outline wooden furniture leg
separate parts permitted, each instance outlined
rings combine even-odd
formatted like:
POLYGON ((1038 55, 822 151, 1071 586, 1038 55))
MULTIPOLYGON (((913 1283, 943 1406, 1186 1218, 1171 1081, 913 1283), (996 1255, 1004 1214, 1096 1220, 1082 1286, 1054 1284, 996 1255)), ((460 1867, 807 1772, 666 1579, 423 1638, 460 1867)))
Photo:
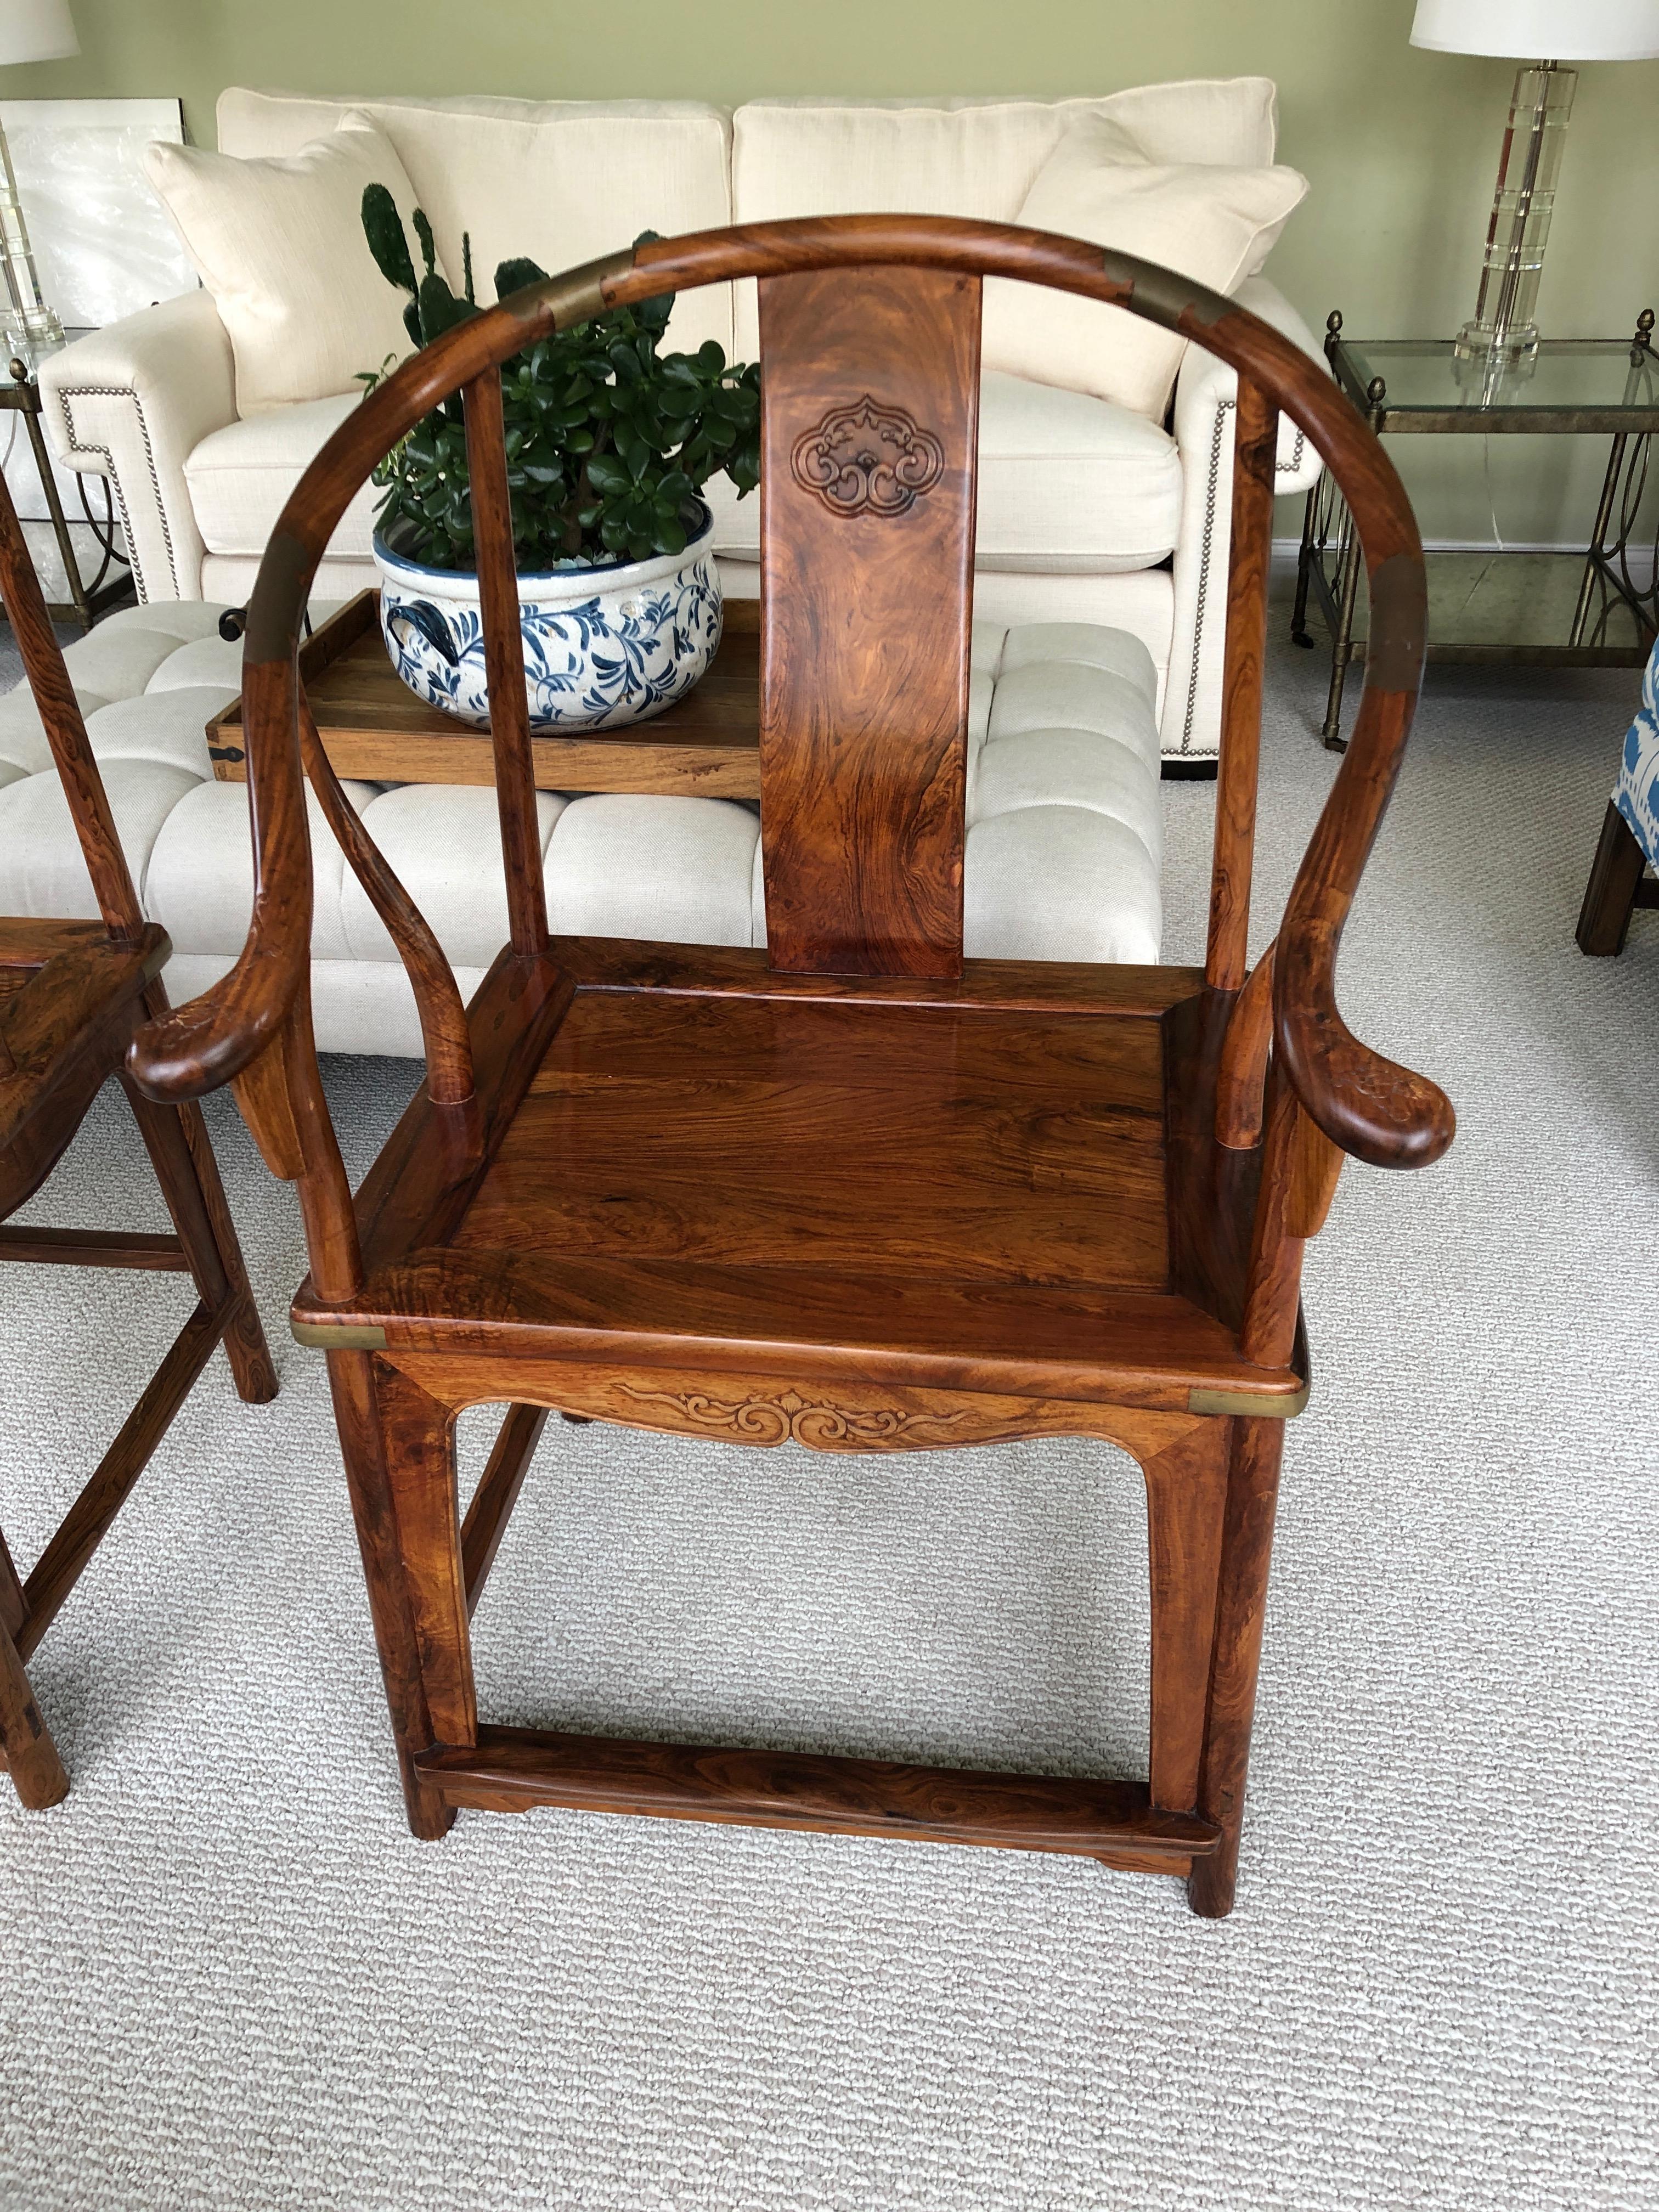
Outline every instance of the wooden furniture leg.
POLYGON ((0 1744, 20 1801, 29 1809, 46 1809, 59 1802, 69 1793, 69 1779, 52 1737, 40 1715, 22 1662, 9 1631, 0 1627, 0 1744))
POLYGON ((148 1386, 41 1554, 24 1586, 27 1615, 17 1639, 24 1659, 31 1657, 142 1474, 212 1354, 220 1334, 215 1319, 204 1304, 197 1304, 148 1386))
POLYGON ((50 1735, 41 1720, 15 1642, 27 1613, 22 1589, 3 1538, 0 1534, 0 1770, 11 1771, 21 1802, 32 1808, 43 1809, 61 1801, 69 1788, 68 1779, 50 1735))
POLYGON ((327 1354, 330 1382, 410 1827, 416 1837, 434 1841, 448 1832, 456 1814, 414 1767, 414 1758, 435 1741, 399 1534, 398 1513, 383 1430, 380 1382, 392 1370, 364 1352, 342 1351, 327 1354))
POLYGON ((516 1403, 510 1407, 470 1506, 460 1534, 464 1577, 469 1614, 475 1611, 550 1413, 546 1407, 516 1403))
POLYGON ((155 1104, 124 1076, 124 1086, 204 1304, 223 1322, 223 1342, 240 1395, 248 1403, 267 1403, 277 1395, 277 1378, 256 1308, 200 1108, 192 1103, 179 1109, 155 1104))
POLYGON ((477 1717, 458 1494, 454 1413, 400 1371, 382 1362, 376 1377, 386 1467, 428 1711, 436 1745, 465 1748, 477 1746, 477 1717))
POLYGON ((1190 1433, 1143 1464, 1147 1492, 1151 1609, 1151 1790, 1153 1804, 1170 1811, 1194 1811, 1198 1806, 1228 1484, 1231 1422, 1224 1419, 1194 1420, 1190 1433))
POLYGON ((15 1638, 19 1633, 27 1613, 27 1604, 20 1579, 3 1536, 0 1531, 0 1627, 15 1638))
MULTIPOLYGON (((1577 927, 1577 941, 1582 952, 1593 957, 1615 957, 1624 950, 1632 910, 1650 902, 1642 896, 1646 855, 1614 803, 1609 800, 1577 927)), ((1656 886, 1654 903, 1659 903, 1659 886, 1656 886)))
POLYGON ((1232 1907, 1285 1424, 1272 1419, 1239 1418, 1230 1423, 1231 1435, 1216 1622, 1199 1792, 1199 1809, 1222 1830, 1218 1851, 1194 1860, 1188 1885, 1191 1908, 1204 1917, 1224 1917, 1232 1907))

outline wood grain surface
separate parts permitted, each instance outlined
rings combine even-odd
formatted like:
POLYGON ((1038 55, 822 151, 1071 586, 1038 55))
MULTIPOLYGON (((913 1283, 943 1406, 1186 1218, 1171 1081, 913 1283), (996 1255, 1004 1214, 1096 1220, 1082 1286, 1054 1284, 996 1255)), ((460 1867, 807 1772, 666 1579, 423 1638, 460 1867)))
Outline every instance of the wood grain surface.
POLYGON ((570 1735, 484 1726, 474 1747, 435 1749, 419 1757, 416 1768, 448 1803, 509 1811, 556 1805, 589 1810, 1095 1856, 1115 1848, 1131 1849, 1173 1868, 1214 1852, 1219 1841, 1215 1826, 1199 1816, 1156 1808, 1144 1784, 1042 1777, 779 1752, 570 1735))
POLYGON ((976 463, 980 288, 976 279, 942 271, 871 269, 764 278, 760 288, 763 386, 762 586, 765 613, 762 667, 761 759, 768 942, 771 964, 781 972, 949 976, 961 972, 967 710, 976 463))

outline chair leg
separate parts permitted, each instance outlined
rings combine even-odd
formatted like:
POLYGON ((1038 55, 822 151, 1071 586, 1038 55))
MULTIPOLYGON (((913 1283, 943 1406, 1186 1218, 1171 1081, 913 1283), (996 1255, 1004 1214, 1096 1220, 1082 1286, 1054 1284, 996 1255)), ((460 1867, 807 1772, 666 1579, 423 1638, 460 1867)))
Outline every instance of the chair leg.
POLYGON ((174 1108, 149 1100, 124 1078, 124 1085, 202 1299, 222 1324, 222 1340, 240 1395, 248 1403, 267 1403, 277 1395, 277 1378, 258 1313, 202 1114, 196 1103, 174 1108))
POLYGON ((1224 1917, 1233 1903, 1284 1429, 1283 1420, 1242 1418, 1233 1420, 1216 1621, 1197 1808, 1223 1832, 1218 1852, 1194 1862, 1188 1897, 1194 1912, 1207 1917, 1224 1917))
POLYGON ((1577 928, 1577 942, 1583 954, 1597 957, 1614 957, 1623 951, 1646 863, 1643 849, 1614 803, 1609 800, 1577 928))
POLYGON ((0 1626, 0 1745, 21 1804, 32 1809, 45 1809, 59 1802, 68 1794, 70 1782, 52 1737, 40 1717, 30 1685, 9 1631, 0 1626))
POLYGON ((387 1364, 362 1352, 330 1352, 330 1379, 411 1830, 420 1838, 435 1841, 452 1826, 455 1813, 416 1771, 414 1758, 439 1742, 463 1746, 476 1742, 477 1724, 456 1490, 453 1415, 387 1364))
POLYGON ((20 1634, 27 1610, 21 1583, 3 1536, 0 1531, 0 1626, 15 1638, 20 1634))
POLYGON ((1154 1805, 1182 1813, 1197 1809, 1228 1480, 1231 1423, 1224 1418, 1196 1422, 1190 1434, 1145 1462, 1150 1556, 1152 1711, 1150 1785, 1154 1805))

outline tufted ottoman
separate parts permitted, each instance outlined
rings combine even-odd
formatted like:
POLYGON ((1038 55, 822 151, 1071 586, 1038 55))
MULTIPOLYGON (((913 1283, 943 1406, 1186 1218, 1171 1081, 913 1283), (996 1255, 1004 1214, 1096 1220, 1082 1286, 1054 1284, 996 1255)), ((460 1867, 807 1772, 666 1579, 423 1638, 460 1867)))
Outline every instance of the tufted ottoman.
MULTIPOLYGON (((1125 632, 1081 624, 975 625, 964 886, 966 950, 969 955, 1152 963, 1159 957, 1161 853, 1156 672, 1146 645, 1125 632)), ((246 787, 213 780, 204 725, 240 690, 240 648, 218 637, 219 605, 184 601, 146 605, 112 616, 64 653, 145 912, 172 937, 168 991, 180 1003, 222 975, 242 947, 252 896, 246 787)), ((740 801, 658 796, 543 793, 539 800, 550 927, 556 932, 732 945, 765 943, 757 805, 740 801)), ((468 996, 507 935, 494 792, 486 787, 347 785, 369 830, 437 933, 468 996)), ((419 1055, 413 1000, 393 948, 315 811, 314 1024, 323 1050, 419 1055)), ((0 915, 74 917, 94 912, 84 868, 30 693, 25 685, 0 699, 0 915)))

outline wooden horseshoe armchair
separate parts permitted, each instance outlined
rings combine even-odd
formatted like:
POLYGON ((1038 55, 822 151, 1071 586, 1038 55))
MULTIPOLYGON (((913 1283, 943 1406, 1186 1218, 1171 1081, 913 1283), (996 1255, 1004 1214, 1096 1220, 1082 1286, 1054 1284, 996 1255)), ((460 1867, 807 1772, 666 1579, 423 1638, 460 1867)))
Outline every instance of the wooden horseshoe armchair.
POLYGON ((100 921, 0 920, 0 1224, 41 1187, 76 1134, 101 1085, 113 1073, 121 1077, 175 1229, 170 1235, 0 1225, 0 1260, 190 1273, 199 1300, 154 1377, 26 1581, 21 1581, 0 1534, 0 1758, 25 1806, 47 1808, 67 1794, 68 1778, 24 1669, 214 1351, 223 1341, 240 1395, 252 1403, 271 1400, 278 1388, 199 1107, 189 1103, 159 1105, 137 1090, 123 1065, 137 1032, 168 1012, 160 974, 171 950, 165 932, 144 921, 85 729, 8 490, 0 478, 0 588, 90 876, 100 921))
POLYGON ((1411 508, 1376 440, 1322 372, 1249 312, 1167 271, 1063 237, 949 219, 881 216, 783 222, 650 243, 517 294, 407 361, 325 445, 283 511, 248 614, 243 677, 258 886, 247 948, 221 985, 139 1037, 131 1070, 154 1098, 183 1100, 231 1079, 271 1169, 299 1184, 312 1267, 292 1310, 299 1339, 325 1350, 412 1828, 438 1838, 460 1808, 565 1807, 1038 1849, 1186 1877, 1194 1909, 1218 1916, 1231 1905, 1281 1438, 1309 1387, 1297 1308, 1302 1243, 1322 1222, 1343 1153, 1396 1168, 1433 1161, 1454 1132, 1446 1098, 1351 1036, 1333 994, 1339 936, 1406 742, 1424 646, 1425 575, 1411 508), (468 1625, 548 1410, 647 1429, 842 1451, 907 1450, 1060 1432, 1109 1438, 1144 1468, 1150 1510, 1152 1718, 1148 1780, 1079 1780, 522 1730, 479 1721, 468 1625), (1240 372, 1225 698, 1208 957, 1202 970, 963 960, 962 884, 981 277, 1053 285, 1173 326, 1240 372), (548 331, 667 290, 759 276, 764 358, 761 762, 767 951, 549 939, 540 872, 503 449, 500 364, 548 331), (431 934, 343 799, 301 696, 295 648, 318 557, 378 458, 457 390, 464 395, 512 936, 465 1009, 431 934), (1356 519, 1371 577, 1371 641, 1364 710, 1268 959, 1245 972, 1277 410, 1285 410, 1325 456, 1356 519), (309 1018, 306 774, 411 975, 425 1032, 427 1080, 353 1200, 319 1085, 309 1018), (836 501, 803 455, 835 414, 869 404, 913 424, 925 465, 883 498, 836 501), (459 1516, 453 1443, 457 1410, 483 1401, 512 1407, 470 1511, 459 1516))

